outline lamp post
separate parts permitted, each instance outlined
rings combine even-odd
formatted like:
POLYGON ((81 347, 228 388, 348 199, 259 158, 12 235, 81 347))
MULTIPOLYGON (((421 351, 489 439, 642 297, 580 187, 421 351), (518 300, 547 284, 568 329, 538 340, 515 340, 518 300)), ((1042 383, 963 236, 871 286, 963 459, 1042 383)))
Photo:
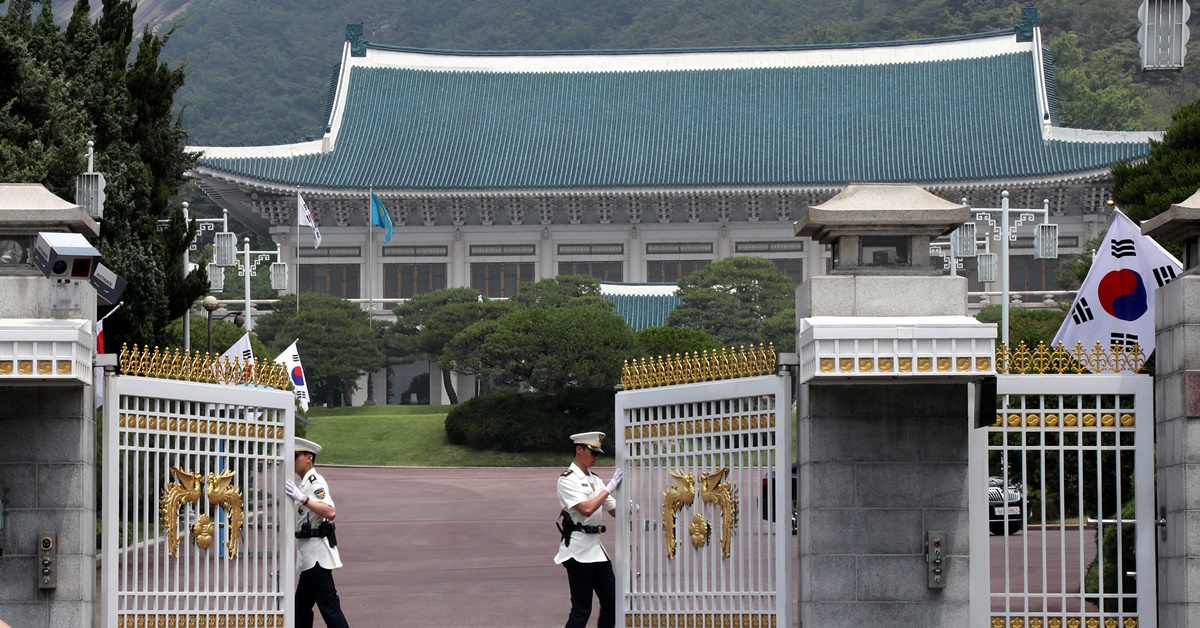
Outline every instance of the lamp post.
POLYGON ((258 265, 265 261, 276 259, 271 264, 271 280, 272 288, 276 290, 284 290, 287 286, 287 265, 281 261, 281 250, 278 244, 274 251, 256 251, 250 249, 250 237, 245 237, 243 241, 243 252, 241 260, 234 259, 240 277, 244 278, 245 329, 250 332, 253 328, 251 294, 251 277, 256 275, 258 265))
MULTIPOLYGON (((197 224, 197 230, 191 242, 184 248, 183 257, 183 273, 184 279, 191 272, 190 251, 195 249, 201 234, 205 231, 213 231, 217 223, 222 224, 222 231, 228 231, 228 219, 227 210, 222 209, 222 218, 204 218, 194 219, 197 224)), ((183 340, 185 353, 190 351, 190 325, 191 311, 190 306, 188 311, 185 315, 183 321, 183 340)), ((191 222, 188 202, 182 202, 182 208, 185 225, 191 222)), ((164 231, 169 225, 171 220, 157 220, 157 231, 164 231)))
POLYGON ((213 318, 213 311, 218 307, 219 303, 217 299, 212 295, 208 295, 203 299, 202 304, 203 308, 207 311, 207 351, 210 356, 213 351, 213 332, 212 328, 213 318))
MULTIPOLYGON (((984 220, 991 231, 991 239, 1000 242, 1000 254, 998 262, 998 279, 1001 285, 1001 340, 1007 346, 1009 342, 1009 307, 1010 277, 1009 260, 1010 242, 1016 239, 1017 229, 1028 221, 1032 221, 1040 214, 1042 222, 1034 225, 1034 259, 1052 259, 1058 257, 1058 225, 1049 222, 1049 200, 1044 198, 1042 209, 1009 209, 1009 192, 1005 189, 1001 194, 1001 208, 975 208, 971 210, 974 220, 963 225, 952 234, 949 261, 951 272, 955 273, 957 264, 956 257, 976 257, 976 221, 984 220), (1010 211, 1018 212, 1016 220, 1010 225, 1010 211), (993 212, 999 212, 999 222, 993 216, 993 212)), ((980 268, 981 274, 980 281, 988 281, 981 275, 985 267, 981 263, 980 268)))

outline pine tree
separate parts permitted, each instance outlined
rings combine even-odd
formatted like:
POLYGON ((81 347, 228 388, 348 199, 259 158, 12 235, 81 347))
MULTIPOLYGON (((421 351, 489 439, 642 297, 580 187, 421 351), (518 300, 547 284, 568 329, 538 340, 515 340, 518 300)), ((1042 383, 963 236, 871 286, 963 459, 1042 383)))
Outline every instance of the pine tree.
POLYGON ((1134 220, 1145 220, 1166 211, 1171 205, 1189 197, 1200 188, 1200 100, 1178 109, 1172 116, 1172 123, 1160 141, 1152 141, 1149 157, 1144 162, 1136 164, 1122 162, 1113 166, 1114 184, 1111 189, 1113 200, 1134 220))
POLYGON ((53 23, 50 1, 11 0, 7 14, 0 18, 0 181, 40 182, 60 197, 73 199, 75 178, 86 166, 85 142, 96 142, 95 170, 103 173, 107 182, 105 212, 97 245, 106 266, 128 280, 124 307, 110 319, 105 331, 115 347, 123 343, 166 345, 168 321, 183 315, 192 302, 207 291, 208 281, 203 269, 185 273, 182 256, 195 233, 195 223, 186 224, 176 196, 185 181, 184 174, 196 158, 184 151, 186 133, 172 111, 175 96, 185 80, 182 67, 171 68, 159 58, 172 33, 157 35, 147 29, 138 41, 132 63, 134 3, 129 0, 104 0, 100 20, 91 22, 89 0, 78 0, 64 32, 53 23), (34 4, 42 5, 37 19, 33 18, 34 4), (159 221, 167 221, 160 232, 159 221))

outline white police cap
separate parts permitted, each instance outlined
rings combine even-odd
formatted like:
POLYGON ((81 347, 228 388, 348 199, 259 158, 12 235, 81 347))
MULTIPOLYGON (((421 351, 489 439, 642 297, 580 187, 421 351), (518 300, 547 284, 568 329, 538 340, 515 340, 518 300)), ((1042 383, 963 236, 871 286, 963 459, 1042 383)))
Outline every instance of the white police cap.
POLYGON ((294 438, 295 444, 295 453, 307 453, 318 454, 322 449, 322 447, 316 443, 310 440, 298 437, 294 438))
POLYGON ((605 435, 604 432, 594 431, 590 432, 578 433, 571 436, 571 438, 576 445, 584 445, 596 453, 603 454, 604 452, 601 445, 601 442, 605 435))

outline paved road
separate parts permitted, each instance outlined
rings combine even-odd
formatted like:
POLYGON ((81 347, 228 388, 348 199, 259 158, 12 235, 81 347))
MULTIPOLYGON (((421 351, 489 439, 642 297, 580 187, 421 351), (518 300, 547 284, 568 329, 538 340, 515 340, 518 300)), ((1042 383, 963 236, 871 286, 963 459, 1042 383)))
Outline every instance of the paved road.
POLYGON ((554 626, 564 624, 569 608, 569 592, 564 569, 552 563, 559 539, 554 524, 558 509, 554 488, 559 471, 553 468, 487 469, 321 467, 336 500, 339 546, 345 567, 334 574, 349 622, 356 626, 507 627, 554 626))

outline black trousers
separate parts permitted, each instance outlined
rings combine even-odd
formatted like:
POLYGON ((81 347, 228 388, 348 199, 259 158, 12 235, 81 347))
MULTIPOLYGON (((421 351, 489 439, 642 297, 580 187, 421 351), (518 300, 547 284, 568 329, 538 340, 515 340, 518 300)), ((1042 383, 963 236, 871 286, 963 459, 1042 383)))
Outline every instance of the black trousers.
POLYGON ((349 628, 340 606, 340 600, 337 594, 331 570, 322 567, 318 564, 300 574, 295 596, 295 612, 297 628, 312 628, 314 619, 313 605, 317 606, 325 623, 328 628, 349 628))
POLYGON ((600 608, 597 626, 601 628, 613 628, 615 624, 615 578, 611 562, 583 563, 570 559, 563 564, 568 574, 572 607, 565 628, 585 628, 592 609, 592 596, 594 591, 599 600, 600 608))

